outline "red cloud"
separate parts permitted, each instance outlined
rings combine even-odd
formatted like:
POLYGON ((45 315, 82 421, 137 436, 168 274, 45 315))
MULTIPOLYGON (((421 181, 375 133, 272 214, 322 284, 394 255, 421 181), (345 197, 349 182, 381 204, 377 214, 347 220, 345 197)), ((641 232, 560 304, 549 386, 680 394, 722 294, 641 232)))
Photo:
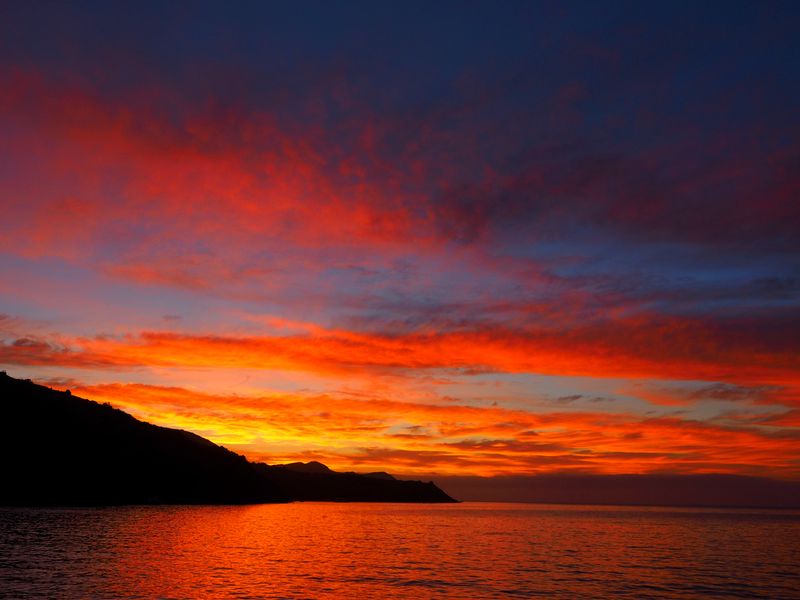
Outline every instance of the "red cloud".
POLYGON ((13 364, 60 364, 70 366, 92 365, 112 367, 175 366, 265 369, 329 373, 432 369, 487 370, 514 373, 518 372, 560 375, 717 381, 748 386, 780 386, 764 392, 777 401, 794 402, 800 382, 800 347, 787 332, 776 331, 774 337, 765 337, 763 330, 754 331, 751 320, 708 321, 652 315, 555 329, 485 329, 398 335, 317 329, 308 334, 241 337, 217 335, 191 335, 148 331, 137 336, 70 339, 56 346, 42 341, 19 341, 0 347, 2 362, 13 364))

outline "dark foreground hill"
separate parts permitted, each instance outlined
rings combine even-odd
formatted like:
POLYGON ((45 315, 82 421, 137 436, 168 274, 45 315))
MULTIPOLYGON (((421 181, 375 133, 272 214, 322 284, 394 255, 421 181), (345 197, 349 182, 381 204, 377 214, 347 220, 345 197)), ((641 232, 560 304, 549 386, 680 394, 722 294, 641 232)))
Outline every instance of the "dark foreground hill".
POLYGON ((380 474, 373 476, 333 472, 320 463, 298 464, 282 467, 249 462, 246 458, 189 432, 161 427, 140 421, 123 411, 2 374, 0 378, 0 409, 3 417, 0 428, 0 452, 3 456, 0 477, 0 505, 94 505, 176 503, 196 504, 285 502, 295 500, 431 502, 454 502, 451 498, 432 483, 399 480, 380 474))
POLYGON ((291 466, 269 466, 262 464, 255 465, 256 469, 272 482, 284 493, 295 500, 360 501, 389 502, 454 502, 443 492, 432 482, 406 481, 383 477, 387 474, 366 474, 327 472, 316 472, 294 468, 296 464, 304 467, 310 463, 297 463, 291 466))

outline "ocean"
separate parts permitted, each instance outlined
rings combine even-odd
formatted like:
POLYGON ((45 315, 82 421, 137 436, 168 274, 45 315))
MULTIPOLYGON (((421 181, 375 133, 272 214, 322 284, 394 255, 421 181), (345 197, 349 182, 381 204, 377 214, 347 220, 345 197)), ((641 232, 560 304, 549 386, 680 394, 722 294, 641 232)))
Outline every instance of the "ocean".
POLYGON ((800 598, 800 511, 661 508, 480 503, 448 505, 295 503, 278 505, 224 506, 166 506, 95 508, 0 508, 0 596, 4 598, 359 598, 669 598, 800 598))

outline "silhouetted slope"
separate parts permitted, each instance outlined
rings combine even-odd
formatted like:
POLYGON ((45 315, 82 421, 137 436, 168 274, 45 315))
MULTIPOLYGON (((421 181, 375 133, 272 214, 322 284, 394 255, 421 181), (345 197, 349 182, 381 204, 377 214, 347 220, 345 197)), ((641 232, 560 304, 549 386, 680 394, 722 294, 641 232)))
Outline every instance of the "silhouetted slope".
POLYGON ((317 461, 311 461, 306 463, 298 462, 291 463, 284 465, 280 465, 281 467, 295 471, 305 473, 323 473, 327 474, 334 473, 329 467, 317 461))
POLYGON ((259 470, 286 495, 297 500, 356 501, 387 502, 454 502, 454 500, 431 482, 397 480, 386 473, 384 477, 373 474, 365 475, 353 473, 340 473, 332 471, 320 463, 308 467, 311 463, 293 463, 288 465, 258 465, 259 470))
POLYGON ((0 443, 3 465, 0 483, 0 505, 95 505, 163 503, 255 503, 300 500, 394 501, 401 502, 453 502, 450 498, 432 483, 383 479, 353 474, 335 473, 320 463, 295 463, 294 469, 251 463, 243 457, 192 433, 160 427, 140 421, 123 411, 2 374, 0 378, 0 409, 3 415, 0 443))
POLYGON ((365 473, 364 476, 369 477, 388 480, 395 480, 396 478, 390 474, 385 472, 371 472, 369 473, 365 473))
POLYGON ((4 425, 0 441, 4 462, 0 503, 7 504, 89 505, 155 503, 240 503, 284 501, 288 500, 243 457, 189 432, 160 427, 142 422, 120 410, 6 376, 0 376, 0 390, 4 425))

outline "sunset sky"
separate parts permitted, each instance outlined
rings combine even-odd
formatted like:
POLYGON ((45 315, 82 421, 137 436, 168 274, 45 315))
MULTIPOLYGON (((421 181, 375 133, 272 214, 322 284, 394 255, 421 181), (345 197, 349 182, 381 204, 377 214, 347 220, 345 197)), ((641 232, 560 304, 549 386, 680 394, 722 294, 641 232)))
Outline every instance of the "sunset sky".
POLYGON ((656 473, 732 473, 800 479, 800 41, 796 31, 800 4, 792 2, 675 2, 310 2, 205 4, 186 3, 22 2, 0 6, 0 369, 115 406, 156 424, 190 430, 251 458, 272 463, 319 460, 336 469, 417 474, 656 473))

